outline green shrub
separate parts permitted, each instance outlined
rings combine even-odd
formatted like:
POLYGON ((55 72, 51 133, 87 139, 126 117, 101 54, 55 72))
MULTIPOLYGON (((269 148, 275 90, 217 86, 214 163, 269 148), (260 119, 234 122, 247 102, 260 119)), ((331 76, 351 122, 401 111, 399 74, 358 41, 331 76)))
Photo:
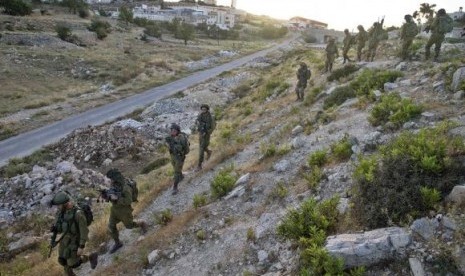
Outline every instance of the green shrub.
POLYGON ((24 2, 21 0, 0 0, 0 7, 4 6, 3 7, 4 9, 4 13, 15 16, 23 16, 28 15, 32 13, 32 8, 29 4, 24 2))
POLYGON ((403 76, 402 72, 396 71, 383 70, 375 69, 376 70, 365 69, 350 83, 350 87, 355 90, 357 95, 360 96, 365 95, 369 95, 372 91, 377 89, 380 90, 384 90, 384 83, 389 82, 394 82, 398 78, 403 76))
POLYGON ((231 92, 235 95, 240 98, 242 98, 248 95, 251 90, 251 85, 248 83, 242 83, 231 90, 231 92))
POLYGON ((338 106, 342 104, 348 99, 356 97, 356 95, 355 90, 354 90, 349 86, 339 86, 325 99, 323 107, 325 110, 334 106, 338 106))
POLYGON ((324 174, 321 168, 317 166, 313 166, 311 169, 310 173, 302 175, 307 182, 307 186, 311 189, 313 190, 317 188, 319 183, 320 183, 324 176, 324 174))
POLYGON ((344 276, 344 263, 342 259, 332 257, 324 247, 314 244, 304 249, 301 254, 301 264, 302 268, 300 274, 302 276, 325 275, 340 276, 344 276))
POLYGON ((170 222, 172 221, 173 217, 171 209, 164 209, 161 213, 157 215, 155 219, 157 224, 165 226, 166 225, 170 222))
POLYGON ((319 86, 317 87, 313 87, 307 95, 305 95, 304 104, 304 106, 310 106, 315 103, 317 96, 323 91, 323 87, 319 86))
POLYGON ((312 167, 315 166, 320 167, 326 164, 327 160, 327 151, 326 149, 322 149, 314 152, 309 156, 308 161, 308 165, 312 167))
POLYGON ((370 113, 369 122, 374 126, 383 125, 387 123, 387 122, 391 122, 395 128, 399 128, 406 122, 420 115, 422 111, 422 107, 414 104, 411 99, 402 99, 398 93, 392 93, 387 95, 383 95, 380 102, 376 104, 370 113))
POLYGON ((349 136, 345 135, 341 140, 336 143, 333 143, 330 147, 332 155, 337 161, 347 161, 352 155, 352 146, 349 140, 349 136))
POLYGON ((332 71, 331 73, 327 78, 328 81, 332 81, 336 80, 336 81, 340 79, 348 76, 354 73, 360 69, 360 67, 356 65, 349 63, 343 67, 332 71))
POLYGON ((103 39, 111 32, 111 24, 103 20, 97 19, 92 19, 91 23, 87 28, 89 31, 97 33, 96 34, 98 39, 102 40, 103 39))
POLYGON ((164 157, 162 158, 160 158, 152 162, 147 165, 142 169, 141 174, 147 174, 154 170, 155 170, 169 163, 169 159, 164 157))
POLYGON ((146 34, 146 35, 158 38, 161 38, 162 36, 161 28, 157 25, 153 24, 149 25, 148 25, 145 27, 144 34, 146 34))
POLYGON ((272 143, 268 143, 262 142, 260 145, 260 151, 264 158, 267 158, 275 156, 281 156, 286 154, 291 150, 291 146, 288 144, 281 145, 277 148, 276 145, 272 143))
POLYGON ((464 165, 455 157, 465 154, 463 139, 450 137, 447 133, 447 123, 431 129, 422 129, 418 133, 404 132, 388 144, 380 148, 379 154, 361 160, 354 173, 355 187, 355 195, 353 199, 355 211, 363 224, 371 228, 385 227, 392 224, 407 223, 411 220, 427 213, 437 199, 437 194, 432 189, 439 191, 441 196, 447 195, 458 182, 462 173, 464 165))
POLYGON ((280 181, 279 181, 272 191, 270 195, 270 198, 273 200, 279 199, 280 200, 285 198, 288 194, 288 190, 286 187, 284 182, 280 181))
POLYGON ((80 9, 79 9, 78 13, 79 17, 84 18, 88 18, 90 15, 89 10, 86 8, 82 8, 80 9))
POLYGON ((256 235, 254 229, 251 227, 250 226, 247 230, 247 241, 255 242, 256 240, 256 235))
POLYGON ((67 26, 62 24, 58 24, 57 26, 56 24, 55 30, 57 34, 57 35, 60 39, 64 41, 68 41, 71 39, 72 35, 71 29, 67 26))
POLYGON ((441 193, 437 190, 434 188, 429 188, 424 186, 420 188, 420 191, 423 204, 426 208, 431 209, 435 209, 438 203, 440 202, 441 198, 441 193))
POLYGON ((219 172, 214 178, 211 184, 212 194, 215 197, 221 197, 229 193, 234 187, 234 185, 237 179, 237 177, 233 172, 234 167, 230 166, 219 171, 219 172))
POLYGON ((10 159, 9 163, 4 167, 1 170, 3 177, 8 178, 25 173, 31 172, 33 166, 37 164, 42 166, 45 162, 53 160, 53 155, 46 149, 41 149, 28 156, 24 158, 16 158, 10 159))
POLYGON ((207 196, 204 194, 195 194, 193 197, 193 204, 194 208, 198 208, 206 205, 207 203, 207 196))
POLYGON ((201 229, 203 230, 198 230, 196 233, 196 235, 197 239, 202 241, 206 239, 206 234, 205 230, 201 229))

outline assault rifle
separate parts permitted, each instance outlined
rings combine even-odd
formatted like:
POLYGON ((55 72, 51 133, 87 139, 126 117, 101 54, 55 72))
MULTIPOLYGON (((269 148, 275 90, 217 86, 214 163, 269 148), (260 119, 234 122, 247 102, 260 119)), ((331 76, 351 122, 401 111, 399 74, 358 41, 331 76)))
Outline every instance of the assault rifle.
POLYGON ((67 232, 66 230, 57 241, 56 238, 58 234, 58 230, 56 224, 53 224, 50 230, 51 233, 52 231, 51 241, 50 241, 48 257, 49 259, 50 257, 54 247, 56 247, 60 242, 63 238, 67 232))
POLYGON ((109 189, 101 189, 99 199, 98 197, 97 202, 100 202, 100 198, 107 202, 111 201, 111 196, 113 195, 117 197, 117 198, 121 198, 123 192, 118 189, 113 187, 109 189))

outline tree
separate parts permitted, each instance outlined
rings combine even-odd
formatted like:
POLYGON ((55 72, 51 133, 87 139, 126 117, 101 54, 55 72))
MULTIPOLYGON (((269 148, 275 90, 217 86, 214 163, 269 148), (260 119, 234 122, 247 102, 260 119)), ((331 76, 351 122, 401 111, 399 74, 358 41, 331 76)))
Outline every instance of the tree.
POLYGON ((21 0, 0 0, 0 7, 4 6, 4 12, 7 14, 15 16, 23 16, 28 15, 32 13, 32 9, 30 5, 26 3, 21 0))
POLYGON ((71 12, 74 14, 76 14, 79 9, 83 9, 87 8, 87 4, 82 0, 63 0, 62 5, 66 7, 68 7, 70 13, 71 12))
POLYGON ((426 18, 427 22, 428 21, 432 18, 433 18, 435 10, 434 9, 436 6, 436 4, 433 4, 431 5, 427 3, 422 3, 420 6, 419 13, 420 13, 422 17, 426 18))
POLYGON ((119 19, 120 20, 124 22, 128 25, 133 22, 133 12, 129 9, 126 7, 124 6, 120 8, 119 19))
POLYGON ((185 23, 182 23, 178 29, 176 35, 175 33, 175 38, 181 39, 184 40, 184 44, 187 45, 187 43, 189 40, 193 40, 193 39, 195 35, 195 28, 193 25, 185 23))

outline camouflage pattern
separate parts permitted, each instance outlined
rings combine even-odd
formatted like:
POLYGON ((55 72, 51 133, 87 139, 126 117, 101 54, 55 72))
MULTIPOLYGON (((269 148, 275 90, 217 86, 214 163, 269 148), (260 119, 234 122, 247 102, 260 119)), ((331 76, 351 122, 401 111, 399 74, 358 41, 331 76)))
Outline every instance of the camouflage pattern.
MULTIPOLYGON (((428 41, 425 46, 425 58, 428 59, 430 58, 430 49, 433 44, 435 45, 435 49, 434 47, 435 53, 435 60, 438 58, 442 44, 445 38, 445 33, 440 30, 439 25, 440 20, 453 20, 444 12, 446 11, 439 13, 439 10, 437 16, 433 19, 432 23, 427 27, 427 31, 429 30, 431 31, 431 35, 428 41)), ((442 8, 440 11, 443 10, 442 8)))
POLYGON ((375 56, 376 56, 376 52, 383 33, 383 26, 382 28, 383 20, 381 23, 377 22, 375 22, 368 32, 368 46, 367 57, 367 61, 373 61, 375 56))
POLYGON ((412 44, 415 37, 418 33, 418 27, 416 23, 415 23, 410 15, 406 15, 405 18, 406 22, 402 25, 400 32, 400 37, 402 44, 401 53, 401 57, 404 61, 405 60, 410 58, 410 49, 412 44))
POLYGON ((360 61, 361 61, 362 53, 362 51, 365 46, 366 42, 368 39, 368 33, 364 30, 363 26, 360 25, 357 27, 359 32, 358 33, 356 37, 357 45, 357 60, 360 61))
POLYGON ((343 48, 342 53, 344 60, 343 59, 343 64, 347 61, 351 61, 349 57, 348 56, 348 52, 354 40, 354 37, 350 34, 348 29, 346 29, 344 30, 345 36, 343 40, 343 48))
POLYGON ((298 101, 299 100, 303 100, 304 98, 304 92, 308 81, 311 76, 311 72, 303 61, 300 65, 299 69, 297 70, 296 75, 298 80, 295 91, 296 91, 298 101))
POLYGON ((326 56, 325 67, 324 72, 331 72, 335 58, 339 56, 337 47, 333 38, 329 39, 329 40, 325 50, 326 52, 326 56))
POLYGON ((117 229, 117 223, 122 222, 127 229, 131 229, 139 226, 139 224, 133 220, 132 210, 133 211, 131 204, 132 202, 132 195, 131 188, 126 184, 122 184, 113 182, 117 189, 121 192, 121 196, 114 200, 111 201, 112 205, 110 212, 110 216, 108 225, 108 229, 111 237, 116 241, 114 242, 119 242, 119 233, 117 229))
POLYGON ((62 233, 63 235, 59 244, 58 253, 58 261, 64 268, 66 275, 74 275, 72 268, 76 268, 89 260, 88 255, 78 255, 77 253, 79 248, 84 248, 87 241, 89 232, 85 215, 75 206, 67 210, 64 206, 57 213, 55 224, 54 224, 57 230, 57 233, 62 233))
POLYGON ((199 133, 199 154, 198 167, 201 167, 204 160, 204 153, 207 152, 208 156, 207 155, 208 158, 211 153, 211 152, 208 148, 208 147, 210 143, 210 138, 211 134, 213 131, 213 118, 211 114, 207 108, 206 111, 199 114, 196 121, 197 129, 199 133))
POLYGON ((184 149, 184 145, 188 143, 186 135, 183 133, 178 133, 174 136, 169 136, 165 138, 167 142, 169 149, 171 159, 171 163, 173 167, 174 171, 174 181, 173 190, 177 192, 177 187, 179 182, 183 179, 182 170, 184 164, 186 153, 184 149))

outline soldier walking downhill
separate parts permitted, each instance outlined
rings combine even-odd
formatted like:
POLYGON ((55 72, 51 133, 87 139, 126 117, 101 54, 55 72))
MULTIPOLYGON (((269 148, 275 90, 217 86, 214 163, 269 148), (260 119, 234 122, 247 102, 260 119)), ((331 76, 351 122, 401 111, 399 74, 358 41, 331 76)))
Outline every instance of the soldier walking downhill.
POLYGON ((348 52, 353 42, 353 38, 348 29, 345 29, 344 32, 345 36, 343 40, 343 49, 342 53, 343 57, 343 64, 347 63, 345 62, 347 61, 351 62, 352 61, 348 56, 348 52))
POLYGON ((308 68, 306 63, 302 62, 301 62, 298 70, 296 74, 297 74, 298 81, 295 89, 297 96, 297 100, 303 101, 305 88, 307 87, 307 83, 311 76, 311 72, 308 68))
POLYGON ((368 34, 367 33, 364 29, 362 25, 358 25, 358 27, 357 28, 359 32, 358 33, 356 36, 357 46, 357 59, 360 63, 362 55, 362 51, 365 46, 366 42, 368 38, 368 34))
POLYGON ((435 45, 435 53, 434 60, 437 61, 440 51, 442 43, 445 38, 445 34, 451 32, 453 28, 453 21, 446 13, 445 9, 440 9, 430 25, 426 28, 426 32, 432 31, 432 33, 425 47, 425 59, 430 59, 430 49, 433 44, 435 45))
POLYGON ((182 169, 184 164, 185 157, 189 152, 189 143, 187 139, 187 135, 181 132, 180 126, 173 123, 170 128, 170 135, 164 139, 166 140, 169 150, 174 171, 173 188, 172 194, 175 195, 178 191, 178 186, 179 182, 183 179, 182 169))
POLYGON ((208 160, 210 158, 212 151, 208 148, 210 141, 210 137, 214 129, 214 125, 215 123, 213 118, 209 110, 209 106, 206 104, 201 104, 201 112, 198 116, 196 122, 197 129, 199 133, 199 156, 197 170, 198 171, 202 169, 202 164, 204 160, 204 153, 207 153, 206 159, 208 160))
POLYGON ((418 33, 418 26, 413 20, 411 15, 407 14, 404 18, 406 22, 402 25, 400 32, 400 38, 402 42, 401 58, 404 60, 410 59, 410 49, 413 41, 415 37, 418 33))
POLYGON ((330 39, 329 37, 328 43, 325 49, 326 53, 325 67, 324 72, 325 73, 329 71, 330 73, 332 70, 333 65, 335 58, 335 57, 339 57, 338 51, 337 47, 335 43, 335 39, 331 37, 330 39))
POLYGON ((132 229, 137 227, 141 228, 141 234, 145 234, 147 230, 147 224, 143 221, 134 221, 132 213, 133 209, 131 205, 133 201, 133 196, 131 187, 127 184, 125 179, 119 170, 115 169, 112 169, 107 172, 106 176, 111 180, 113 192, 109 193, 109 197, 108 199, 112 204, 110 212, 110 216, 108 226, 109 233, 115 243, 108 253, 112 254, 123 246, 119 238, 119 233, 117 227, 118 222, 122 222, 127 229, 132 229))
POLYGON ((368 43, 367 60, 365 61, 373 61, 376 54, 377 49, 382 36, 384 19, 383 18, 381 22, 374 22, 373 26, 370 29, 368 33, 368 43))
POLYGON ((78 267, 82 264, 90 261, 91 267, 93 269, 97 266, 98 260, 98 254, 94 253, 87 255, 83 254, 83 251, 88 240, 88 235, 89 231, 86 218, 82 210, 79 209, 68 194, 64 192, 58 192, 53 198, 50 205, 58 205, 59 207, 54 225, 52 227, 52 231, 55 235, 52 239, 52 248, 59 242, 58 257, 59 264, 63 266, 65 274, 69 276, 75 275, 73 269, 78 267), (55 241, 56 235, 60 233, 62 234, 59 241, 55 241))

